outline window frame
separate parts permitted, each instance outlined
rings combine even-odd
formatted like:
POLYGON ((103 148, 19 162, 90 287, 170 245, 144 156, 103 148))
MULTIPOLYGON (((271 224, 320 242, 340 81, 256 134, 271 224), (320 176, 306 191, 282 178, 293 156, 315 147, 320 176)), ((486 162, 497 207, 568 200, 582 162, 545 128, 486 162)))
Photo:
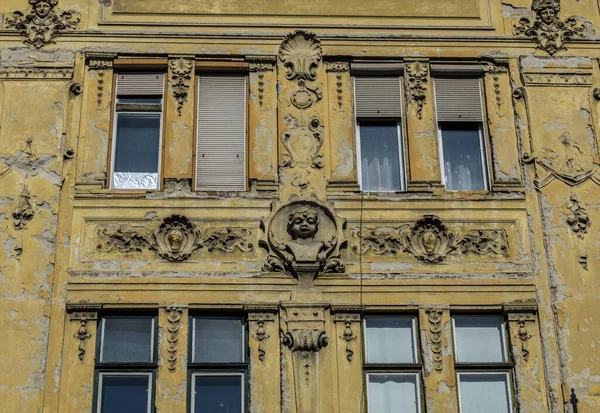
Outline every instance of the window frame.
POLYGON ((509 405, 509 413, 516 413, 515 396, 516 392, 515 387, 516 382, 514 376, 514 370, 515 364, 511 357, 510 348, 507 331, 507 324, 506 315, 499 313, 489 313, 483 312, 479 313, 465 312, 457 312, 451 315, 452 323, 452 338, 454 358, 454 372, 456 380, 459 412, 462 412, 460 385, 460 374, 505 374, 507 378, 507 385, 509 405), (466 317, 496 316, 502 318, 501 331, 501 343, 504 355, 504 361, 500 362, 459 362, 457 358, 458 353, 457 349, 455 316, 466 317))
POLYGON ((365 388, 365 403, 364 408, 365 413, 373 413, 369 411, 369 375, 391 375, 414 376, 416 385, 416 404, 418 408, 418 413, 425 413, 424 399, 423 395, 424 387, 423 381, 424 377, 422 372, 423 368, 423 364, 420 349, 420 343, 418 331, 418 315, 407 313, 396 314, 384 313, 365 314, 362 320, 362 325, 363 343, 362 347, 363 355, 363 363, 362 367, 363 373, 363 381, 365 388), (367 318, 411 318, 412 339, 414 363, 368 363, 367 356, 367 318))
POLYGON ((248 318, 246 314, 234 313, 190 312, 188 319, 188 324, 192 333, 188 335, 188 354, 187 377, 187 413, 194 413, 195 391, 195 376, 242 376, 241 386, 242 398, 242 413, 249 413, 249 389, 250 357, 250 349, 248 344, 249 332, 248 318), (204 318, 238 319, 242 321, 242 362, 198 362, 194 361, 195 353, 194 349, 195 341, 196 327, 195 318, 204 318))
POLYGON ((158 363, 158 316, 155 312, 121 311, 99 315, 98 325, 96 337, 94 373, 94 393, 92 408, 92 412, 97 413, 101 413, 102 380, 102 376, 107 375, 122 375, 137 376, 148 375, 150 379, 148 388, 149 392, 149 413, 155 413, 156 382, 158 363), (152 360, 149 362, 105 362, 101 361, 101 356, 105 333, 104 320, 107 318, 135 318, 133 317, 148 318, 152 318, 151 349, 151 354, 152 360))
POLYGON ((156 192, 163 190, 163 182, 164 172, 163 159, 165 131, 166 124, 165 120, 166 104, 166 96, 168 76, 166 70, 159 71, 156 67, 145 69, 136 65, 134 68, 128 68, 121 70, 117 70, 113 73, 112 92, 113 90, 111 105, 108 160, 107 165, 107 179, 106 186, 109 190, 122 191, 156 192), (163 92, 161 96, 160 111, 132 111, 126 110, 120 113, 137 114, 160 113, 158 155, 157 176, 157 187, 152 189, 138 188, 115 188, 113 184, 114 163, 116 158, 117 128, 118 114, 117 108, 118 104, 118 76, 122 73, 162 74, 163 78, 163 92))
MULTIPOLYGON (((445 169, 443 140, 441 124, 445 122, 438 121, 438 114, 437 105, 435 108, 435 123, 437 131, 439 163, 441 183, 444 187, 445 191, 450 192, 468 192, 470 191, 487 192, 491 191, 491 172, 490 145, 488 141, 490 134, 485 125, 487 124, 487 114, 485 106, 485 97, 484 80, 483 76, 463 75, 458 71, 455 76, 458 77, 475 78, 478 80, 480 100, 480 107, 482 118, 482 122, 446 122, 448 123, 456 123, 477 124, 479 132, 480 152, 480 156, 482 164, 482 176, 484 185, 484 189, 476 189, 462 190, 456 189, 452 190, 447 188, 447 179, 445 169)), ((437 100, 437 89, 435 85, 435 80, 436 76, 432 76, 433 81, 434 105, 437 100)), ((447 75, 438 77, 453 77, 447 75)))
MULTIPOLYGON (((356 109, 357 108, 356 99, 356 73, 352 77, 353 99, 353 112, 355 131, 356 159, 357 178, 360 191, 364 193, 401 193, 407 191, 408 172, 405 139, 405 104, 404 89, 403 84, 405 78, 401 75, 395 75, 398 80, 400 91, 400 103, 402 115, 398 118, 394 117, 383 117, 379 118, 365 117, 358 117, 356 109), (391 191, 367 191, 363 189, 362 174, 362 160, 360 130, 360 121, 376 123, 387 123, 396 122, 397 128, 398 150, 400 177, 400 189, 391 191)), ((380 75, 364 75, 364 77, 376 77, 386 75, 383 73, 380 75)))
MULTIPOLYGON (((250 148, 249 139, 249 127, 250 115, 249 111, 250 105, 250 86, 249 65, 246 63, 237 65, 238 62, 217 62, 213 64, 210 62, 196 62, 194 73, 194 85, 196 92, 194 98, 194 110, 193 119, 194 123, 193 134, 193 151, 192 156, 193 172, 191 186, 194 192, 214 192, 214 190, 206 189, 200 189, 197 187, 198 167, 197 159, 198 155, 198 114, 200 98, 200 75, 227 75, 240 74, 244 79, 244 86, 245 90, 244 97, 244 147, 243 151, 244 155, 244 190, 235 192, 246 192, 249 190, 250 164, 249 160, 250 156, 249 152, 250 148), (230 65, 225 65, 225 63, 234 63, 230 65), (206 67, 200 63, 208 64, 206 67)), ((221 190, 225 192, 232 192, 227 190, 221 190)))

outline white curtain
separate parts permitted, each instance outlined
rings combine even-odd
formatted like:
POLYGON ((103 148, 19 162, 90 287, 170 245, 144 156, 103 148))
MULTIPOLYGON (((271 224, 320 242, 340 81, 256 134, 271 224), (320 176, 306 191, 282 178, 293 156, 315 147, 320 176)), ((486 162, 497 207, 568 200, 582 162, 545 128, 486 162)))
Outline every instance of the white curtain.
POLYGON ((462 373, 459 376, 460 409, 461 413, 510 413, 511 411, 508 387, 508 377, 507 373, 470 374, 462 373))
POLYGON ((503 317, 494 315, 490 316, 454 316, 457 362, 504 362, 506 359, 504 341, 502 332, 503 326, 503 317))
POLYGON ((368 374, 368 413, 420 413, 420 408, 417 395, 418 391, 416 374, 368 374))
POLYGON ((413 325, 413 317, 368 317, 366 320, 367 363, 410 363, 415 362, 414 354, 413 325))

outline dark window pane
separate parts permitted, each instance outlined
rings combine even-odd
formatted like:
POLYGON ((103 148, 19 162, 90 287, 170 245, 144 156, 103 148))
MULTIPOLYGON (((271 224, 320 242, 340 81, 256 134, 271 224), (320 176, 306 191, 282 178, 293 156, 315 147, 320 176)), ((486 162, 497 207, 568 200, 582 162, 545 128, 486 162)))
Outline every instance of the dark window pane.
POLYGON ((484 172, 482 161, 482 152, 479 123, 455 122, 444 122, 440 124, 442 133, 444 166, 443 164, 446 180, 446 189, 451 190, 481 190, 485 189, 484 172))
POLYGON ((146 375, 132 376, 134 375, 102 375, 100 410, 101 413, 148 413, 149 383, 150 376, 146 375))
POLYGON ((194 413, 242 413, 242 376, 195 376, 194 413))
POLYGON ((116 145, 115 149, 114 172, 157 173, 158 171, 159 148, 160 142, 160 113, 147 114, 127 113, 118 113, 117 118, 116 145))
POLYGON ((216 318, 195 318, 195 331, 194 362, 243 362, 243 323, 241 319, 216 318))
POLYGON ((110 317, 103 320, 104 324, 102 356, 101 362, 152 362, 152 319, 148 317, 110 317))
POLYGON ((143 104, 160 105, 162 102, 162 98, 158 97, 140 96, 141 97, 127 96, 125 97, 119 96, 117 102, 121 104, 143 104))
POLYGON ((398 140, 398 130, 396 122, 390 123, 376 123, 360 122, 359 128, 360 136, 361 168, 362 189, 365 191, 397 191, 401 190, 400 170, 400 162, 398 140))

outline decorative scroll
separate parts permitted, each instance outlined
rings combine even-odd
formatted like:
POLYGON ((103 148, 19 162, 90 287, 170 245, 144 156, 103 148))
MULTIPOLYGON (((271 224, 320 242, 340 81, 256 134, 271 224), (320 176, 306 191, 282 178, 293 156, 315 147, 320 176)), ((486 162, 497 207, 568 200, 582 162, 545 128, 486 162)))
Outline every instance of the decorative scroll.
POLYGON ((328 345, 329 340, 325 331, 321 330, 294 330, 285 334, 282 340, 282 344, 287 347, 293 352, 297 351, 304 352, 317 352, 328 345))
POLYGON ((372 253, 378 255, 395 255, 402 252, 412 255, 420 261, 427 263, 438 263, 443 261, 449 253, 456 252, 464 254, 473 253, 480 255, 506 255, 508 251, 508 236, 505 230, 501 229, 488 230, 484 229, 471 230, 459 237, 448 229, 441 219, 433 215, 426 215, 415 222, 412 226, 407 224, 398 227, 354 228, 352 232, 353 237, 359 240, 361 245, 352 246, 352 251, 356 254, 372 253))
POLYGON ((28 0, 32 10, 26 11, 14 11, 12 17, 6 18, 5 27, 17 29, 21 35, 25 36, 24 43, 39 49, 44 46, 49 44, 56 43, 55 37, 67 30, 74 30, 78 28, 80 21, 80 14, 74 10, 61 11, 57 8, 58 0, 28 0))
POLYGON ((173 97, 178 103, 177 109, 179 116, 181 116, 184 103, 188 101, 189 83, 191 79, 191 74, 193 67, 193 63, 192 59, 181 58, 169 61, 170 76, 172 81, 173 97))
POLYGON ((179 332, 181 328, 181 319, 183 312, 182 306, 170 305, 165 308, 167 316, 167 336, 166 334, 168 358, 167 359, 167 366, 170 371, 174 371, 176 369, 177 361, 177 353, 179 336, 179 332))
POLYGON ((563 21, 559 18, 558 14, 560 11, 560 0, 533 0, 531 7, 535 17, 533 21, 529 18, 522 18, 517 25, 514 26, 514 35, 526 35, 533 41, 537 43, 537 48, 545 51, 552 55, 561 50, 566 50, 565 42, 577 38, 586 38, 584 25, 577 21, 576 17, 570 17, 563 21))
POLYGON ((422 120, 422 111, 423 107, 426 102, 426 88, 424 84, 427 82, 428 72, 428 63, 426 62, 412 61, 414 62, 406 62, 405 68, 412 100, 418 105, 417 113, 418 119, 422 120))
POLYGON ((171 215, 163 220, 159 228, 149 233, 143 233, 121 229, 112 230, 108 229, 100 229, 99 234, 103 241, 97 245, 97 250, 101 252, 110 252, 114 250, 124 253, 135 252, 140 252, 146 249, 156 252, 162 259, 172 262, 179 262, 187 260, 195 251, 204 248, 210 252, 214 251, 231 252, 237 251, 250 252, 254 250, 254 245, 248 240, 252 234, 250 230, 245 229, 221 228, 207 230, 203 232, 197 228, 188 218, 180 215, 171 215))
POLYGON ((433 366, 436 371, 442 371, 443 367, 443 363, 442 352, 443 348, 442 341, 442 323, 441 325, 443 311, 439 309, 427 309, 425 312, 427 316, 429 324, 429 336, 431 343, 431 347, 433 366))

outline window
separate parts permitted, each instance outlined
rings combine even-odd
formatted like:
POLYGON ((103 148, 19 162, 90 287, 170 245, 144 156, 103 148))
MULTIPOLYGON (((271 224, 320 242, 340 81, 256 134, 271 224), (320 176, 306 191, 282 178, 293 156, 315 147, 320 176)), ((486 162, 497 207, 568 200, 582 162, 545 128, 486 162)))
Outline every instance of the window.
POLYGON ((444 77, 434 78, 440 151, 440 157, 442 168, 442 178, 447 190, 453 191, 466 190, 488 190, 488 171, 481 99, 481 77, 444 77))
POLYGON ((241 191, 246 190, 246 104, 247 84, 245 74, 201 74, 198 78, 197 146, 196 151, 196 190, 241 191))
POLYGON ((99 337, 96 358, 96 374, 97 392, 95 412, 100 413, 148 413, 154 411, 153 395, 154 391, 154 380, 156 369, 156 317, 147 315, 128 315, 126 316, 106 316, 100 319, 99 337))
POLYGON ((164 75, 159 73, 124 73, 117 75, 116 98, 112 137, 111 168, 110 187, 114 189, 159 189, 160 183, 159 177, 160 165, 163 106, 164 75))
POLYGON ((483 411, 491 413, 512 413, 512 402, 510 378, 510 371, 513 365, 507 362, 507 350, 503 316, 493 315, 462 315, 453 317, 456 362, 455 367, 458 375, 460 409, 461 413, 478 413, 483 411))
POLYGON ((191 362, 189 366, 191 403, 191 413, 212 413, 216 412, 231 413, 244 413, 246 409, 246 380, 248 368, 246 338, 246 324, 242 318, 230 317, 195 316, 191 318, 192 327, 191 342, 191 362))
POLYGON ((366 374, 368 413, 398 413, 398 406, 402 406, 402 413, 418 413, 422 412, 421 405, 420 375, 421 365, 418 360, 416 336, 416 319, 411 316, 369 316, 364 319, 365 341, 365 363, 364 367, 366 374))
POLYGON ((404 149, 403 145, 401 119, 402 112, 401 85, 401 76, 354 76, 356 117, 357 121, 357 148, 358 168, 360 179, 360 186, 363 191, 401 191, 405 189, 404 149))

